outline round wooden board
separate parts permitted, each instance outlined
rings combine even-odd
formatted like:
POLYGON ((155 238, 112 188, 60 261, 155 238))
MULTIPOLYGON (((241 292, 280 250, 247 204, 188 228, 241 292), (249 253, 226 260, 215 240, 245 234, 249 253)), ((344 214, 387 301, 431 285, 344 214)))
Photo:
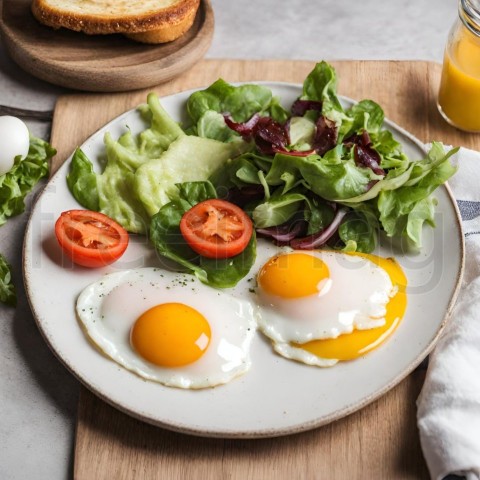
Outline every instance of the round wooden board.
POLYGON ((73 89, 102 92, 126 91, 149 87, 168 81, 191 67, 205 55, 211 43, 214 29, 214 17, 210 0, 202 0, 193 25, 188 32, 175 41, 157 45, 148 45, 135 42, 121 35, 88 35, 63 29, 55 30, 38 23, 30 11, 31 0, 4 0, 0 29, 5 47, 12 58, 19 66, 34 76, 54 84, 73 89))

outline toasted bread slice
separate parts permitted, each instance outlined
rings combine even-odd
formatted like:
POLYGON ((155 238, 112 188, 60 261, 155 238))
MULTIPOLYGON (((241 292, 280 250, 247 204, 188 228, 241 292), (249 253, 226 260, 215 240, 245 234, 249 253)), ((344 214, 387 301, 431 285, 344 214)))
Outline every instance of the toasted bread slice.
POLYGON ((157 29, 144 32, 132 33, 125 33, 126 36, 138 42, 153 44, 169 42, 178 38, 188 31, 193 24, 198 9, 192 9, 182 20, 175 24, 171 24, 157 29))
POLYGON ((161 43, 171 41, 183 35, 192 25, 201 0, 32 0, 32 13, 38 21, 53 28, 65 28, 90 34, 103 34, 122 33, 135 40, 147 43, 161 43))

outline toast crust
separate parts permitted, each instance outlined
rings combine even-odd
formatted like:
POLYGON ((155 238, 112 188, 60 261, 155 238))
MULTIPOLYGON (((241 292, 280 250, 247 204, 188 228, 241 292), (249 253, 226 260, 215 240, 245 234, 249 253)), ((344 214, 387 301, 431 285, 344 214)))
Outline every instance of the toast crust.
POLYGON ((132 33, 125 33, 124 35, 129 38, 138 42, 152 44, 164 43, 172 41, 182 36, 190 29, 194 22, 196 14, 196 10, 192 10, 181 22, 175 25, 171 25, 154 30, 144 32, 132 33))
MULTIPOLYGON (((178 0, 173 4, 155 11, 152 7, 151 11, 140 14, 118 12, 118 14, 103 15, 99 14, 80 13, 69 11, 68 8, 60 9, 51 6, 47 0, 33 0, 31 9, 34 16, 40 23, 56 29, 64 28, 89 34, 110 34, 114 33, 135 34, 151 32, 151 36, 147 35, 143 38, 160 39, 152 43, 160 43, 164 41, 170 41, 185 33, 192 24, 199 6, 200 0, 178 0), (172 36, 171 40, 161 40, 172 36), (168 34, 169 28, 174 33, 168 34)), ((141 35, 138 41, 144 41, 141 35)))

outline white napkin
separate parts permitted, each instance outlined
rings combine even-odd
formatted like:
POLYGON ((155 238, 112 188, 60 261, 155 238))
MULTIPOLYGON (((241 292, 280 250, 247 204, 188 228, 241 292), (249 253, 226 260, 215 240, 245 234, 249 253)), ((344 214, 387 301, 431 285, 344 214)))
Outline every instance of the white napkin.
POLYGON ((459 166, 459 170, 449 182, 459 206, 462 216, 466 246, 466 265, 462 288, 450 320, 442 336, 430 357, 429 365, 424 385, 417 402, 417 420, 423 452, 433 480, 439 480, 450 474, 465 476, 469 480, 480 480, 480 153, 462 148, 453 159, 459 166))

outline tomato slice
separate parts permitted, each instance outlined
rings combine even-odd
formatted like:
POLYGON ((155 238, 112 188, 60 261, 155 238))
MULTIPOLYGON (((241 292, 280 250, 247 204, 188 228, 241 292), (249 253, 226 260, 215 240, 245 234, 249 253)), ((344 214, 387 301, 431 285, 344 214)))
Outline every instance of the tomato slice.
POLYGON ((188 245, 196 252, 203 256, 210 258, 228 258, 239 254, 245 249, 249 242, 253 232, 252 222, 246 213, 237 206, 227 201, 216 199, 211 199, 199 203, 186 212, 183 216, 180 223, 180 230, 188 245))
POLYGON ((129 238, 127 231, 116 222, 102 213, 86 210, 71 210, 62 213, 55 223, 55 234, 60 245, 66 255, 74 262, 79 265, 92 268, 104 266, 112 263, 122 256, 128 245, 129 238))

